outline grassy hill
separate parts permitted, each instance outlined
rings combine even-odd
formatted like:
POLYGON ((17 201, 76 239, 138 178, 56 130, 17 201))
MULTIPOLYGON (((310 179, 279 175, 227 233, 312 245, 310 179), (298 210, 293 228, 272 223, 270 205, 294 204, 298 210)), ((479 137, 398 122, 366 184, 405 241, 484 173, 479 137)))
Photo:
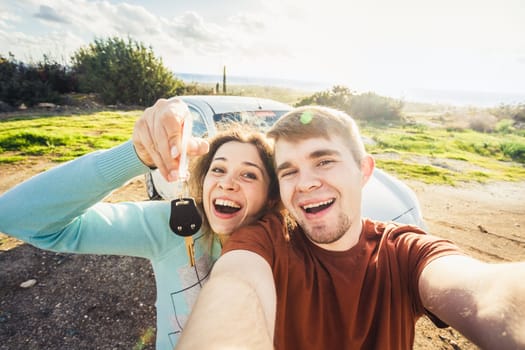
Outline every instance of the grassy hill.
MULTIPOLYGON (((450 106, 433 106, 429 112, 429 106, 422 105, 418 108, 412 104, 406 113, 408 123, 396 125, 375 125, 361 122, 362 133, 367 137, 367 150, 376 157, 378 166, 402 178, 416 179, 429 183, 455 184, 462 181, 525 181, 525 132, 479 132, 468 128, 468 121, 473 111, 452 110, 450 106)), ((141 115, 141 109, 123 110, 101 106, 94 110, 86 112, 78 109, 57 113, 35 110, 7 118, 0 118, 0 164, 29 163, 42 158, 56 162, 62 162, 92 151, 111 147, 130 138, 135 120, 141 115)), ((251 86, 230 87, 231 93, 270 98, 292 104, 309 93, 287 89, 251 86)))

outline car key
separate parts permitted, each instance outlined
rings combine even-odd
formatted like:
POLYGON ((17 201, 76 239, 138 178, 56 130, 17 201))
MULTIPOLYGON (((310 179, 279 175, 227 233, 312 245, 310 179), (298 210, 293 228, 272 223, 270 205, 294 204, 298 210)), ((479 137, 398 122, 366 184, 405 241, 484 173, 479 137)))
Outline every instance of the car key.
POLYGON ((193 234, 197 233, 200 228, 202 223, 202 219, 197 209, 194 199, 190 197, 181 197, 171 201, 171 212, 169 225, 173 232, 178 235, 184 237, 187 252, 189 259, 190 267, 195 265, 193 234))
POLYGON ((184 238, 190 266, 195 266, 194 245, 192 235, 198 232, 202 224, 202 219, 196 206, 194 198, 190 197, 188 191, 187 181, 189 177, 188 170, 187 147, 188 142, 191 135, 192 118, 189 114, 185 118, 182 134, 181 151, 181 156, 179 168, 179 178, 178 182, 179 188, 179 197, 171 201, 171 209, 169 225, 172 231, 176 234, 184 238))

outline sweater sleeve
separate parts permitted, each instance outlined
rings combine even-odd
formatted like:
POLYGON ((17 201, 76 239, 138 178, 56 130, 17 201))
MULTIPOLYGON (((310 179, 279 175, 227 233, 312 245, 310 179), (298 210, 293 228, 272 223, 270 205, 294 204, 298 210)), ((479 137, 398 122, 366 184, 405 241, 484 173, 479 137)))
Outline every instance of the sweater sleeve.
POLYGON ((132 142, 129 141, 111 149, 91 153, 37 175, 4 193, 0 198, 0 231, 38 247, 51 250, 65 252, 111 254, 117 254, 148 257, 153 254, 158 254, 170 236, 161 235, 166 231, 169 215, 169 202, 137 202, 110 204, 101 201, 114 190, 120 187, 133 178, 149 171, 136 155, 132 142))

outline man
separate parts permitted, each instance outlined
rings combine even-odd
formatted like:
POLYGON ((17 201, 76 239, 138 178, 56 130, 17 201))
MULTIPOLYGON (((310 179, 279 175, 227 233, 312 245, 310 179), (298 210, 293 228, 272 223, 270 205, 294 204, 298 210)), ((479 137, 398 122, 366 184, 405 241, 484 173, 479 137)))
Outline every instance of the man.
POLYGON ((361 217, 361 191, 374 170, 374 159, 366 153, 356 123, 345 113, 322 107, 303 107, 292 111, 280 119, 267 134, 275 140, 275 162, 282 202, 298 227, 281 215, 269 215, 255 225, 241 229, 233 234, 214 268, 210 280, 201 293, 179 344, 181 349, 237 348, 256 349, 329 349, 408 349, 413 347, 415 323, 419 317, 426 314, 439 326, 451 325, 483 349, 525 349, 525 263, 489 264, 468 257, 450 242, 427 234, 418 228, 399 224, 375 222, 361 217))

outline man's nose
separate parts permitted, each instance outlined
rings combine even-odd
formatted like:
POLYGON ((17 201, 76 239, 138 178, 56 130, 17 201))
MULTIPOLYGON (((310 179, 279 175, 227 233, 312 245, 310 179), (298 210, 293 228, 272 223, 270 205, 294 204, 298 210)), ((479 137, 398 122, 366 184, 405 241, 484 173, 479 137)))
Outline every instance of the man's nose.
POLYGON ((301 171, 300 174, 297 185, 297 189, 302 192, 307 192, 315 189, 320 187, 321 186, 321 182, 319 178, 313 172, 307 171, 301 171))

